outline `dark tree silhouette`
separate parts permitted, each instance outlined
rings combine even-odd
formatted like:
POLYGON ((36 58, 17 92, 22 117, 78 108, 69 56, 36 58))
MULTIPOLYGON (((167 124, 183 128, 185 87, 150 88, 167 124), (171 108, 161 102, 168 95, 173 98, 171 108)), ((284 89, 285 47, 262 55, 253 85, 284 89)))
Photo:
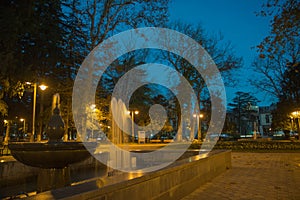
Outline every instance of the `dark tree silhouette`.
POLYGON ((250 93, 242 92, 238 91, 240 92, 236 92, 236 96, 233 98, 232 103, 229 103, 228 105, 231 109, 233 113, 235 118, 237 119, 237 123, 238 131, 241 135, 242 132, 242 119, 243 117, 247 117, 248 119, 250 109, 249 106, 249 105, 256 106, 258 102, 257 98, 251 95, 250 93))

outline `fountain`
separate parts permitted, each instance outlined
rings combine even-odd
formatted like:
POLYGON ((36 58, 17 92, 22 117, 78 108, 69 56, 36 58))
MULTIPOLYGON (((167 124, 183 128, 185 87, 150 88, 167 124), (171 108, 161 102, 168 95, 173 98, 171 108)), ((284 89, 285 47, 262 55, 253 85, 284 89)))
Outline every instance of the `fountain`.
MULTIPOLYGON (((53 112, 47 127, 46 134, 49 138, 47 142, 12 142, 8 145, 12 155, 15 159, 24 164, 27 165, 40 168, 39 170, 37 184, 37 192, 41 192, 70 185, 70 172, 69 165, 75 163, 82 161, 88 158, 90 154, 85 147, 82 142, 64 142, 62 138, 64 134, 64 123, 60 115, 59 104, 59 94, 55 94, 53 99, 53 103, 54 107, 53 112)), ((95 143, 89 144, 95 146, 95 143)))

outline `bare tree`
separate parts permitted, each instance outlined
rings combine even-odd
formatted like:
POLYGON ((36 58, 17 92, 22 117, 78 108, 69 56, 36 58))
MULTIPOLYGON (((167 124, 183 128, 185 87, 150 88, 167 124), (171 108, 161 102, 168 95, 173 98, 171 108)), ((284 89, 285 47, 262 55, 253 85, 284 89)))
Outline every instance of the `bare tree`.
POLYGON ((266 92, 279 99, 283 95, 285 95, 285 91, 281 87, 281 83, 285 82, 284 74, 286 70, 288 70, 289 66, 296 66, 300 59, 300 39, 299 35, 300 31, 300 23, 299 25, 300 17, 300 2, 296 0, 288 0, 284 1, 270 0, 265 4, 263 4, 262 9, 257 15, 273 17, 271 21, 270 20, 271 30, 270 35, 265 38, 257 47, 259 54, 258 58, 253 62, 253 66, 258 75, 258 80, 250 80, 251 83, 259 89, 266 92))
POLYGON ((88 0, 83 2, 76 8, 78 8, 82 26, 82 30, 85 34, 84 33, 85 48, 90 51, 105 39, 113 35, 130 28, 137 28, 143 26, 161 26, 168 20, 167 16, 169 0, 155 0, 151 1, 135 0, 107 0, 103 1, 97 0, 88 0))
MULTIPOLYGON (((73 6, 73 10, 76 10, 77 15, 75 16, 79 19, 80 29, 78 36, 83 45, 82 44, 81 54, 87 55, 98 45, 111 36, 129 29, 147 26, 163 26, 168 19, 167 15, 168 9, 168 4, 169 0, 154 0, 150 1, 136 0, 86 0, 77 5, 73 6)), ((119 78, 132 68, 142 62, 136 58, 140 56, 140 53, 131 52, 121 56, 112 63, 110 65, 103 74, 102 78, 99 82, 96 82, 99 74, 95 73, 91 74, 93 70, 87 70, 84 79, 97 86, 97 96, 103 99, 96 99, 97 103, 102 102, 100 110, 107 114, 107 117, 111 117, 109 110, 110 97, 112 90, 119 78)), ((105 119, 106 126, 111 123, 111 119, 105 119)), ((90 67, 97 61, 92 60, 90 67)), ((88 95, 81 94, 83 98, 88 95)), ((83 99, 82 102, 90 104, 83 99)), ((83 90, 84 92, 88 92, 87 90, 83 90)), ((106 50, 106 55, 109 54, 106 50)), ((124 85, 125 88, 129 86, 124 85)))
MULTIPOLYGON (((202 46, 209 54, 221 73, 225 82, 229 84, 235 83, 233 79, 232 81, 231 75, 232 71, 240 67, 242 63, 242 59, 234 55, 234 51, 230 43, 231 42, 226 42, 221 34, 214 35, 212 36, 208 35, 200 25, 194 25, 181 22, 177 21, 172 23, 169 27, 185 34, 192 38, 202 46)), ((208 94, 203 91, 206 90, 206 86, 203 77, 208 74, 200 74, 196 71, 194 66, 193 66, 180 56, 173 54, 169 52, 163 52, 162 54, 165 59, 179 72, 189 81, 193 88, 196 93, 197 98, 198 102, 205 100, 210 97, 201 97, 201 95, 208 94)))

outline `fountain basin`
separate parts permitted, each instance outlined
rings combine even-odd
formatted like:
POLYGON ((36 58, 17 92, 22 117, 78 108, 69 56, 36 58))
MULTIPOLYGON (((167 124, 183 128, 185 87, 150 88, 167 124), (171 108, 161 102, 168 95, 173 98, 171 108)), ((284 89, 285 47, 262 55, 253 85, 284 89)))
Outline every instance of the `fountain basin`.
MULTIPOLYGON (((67 167, 68 165, 82 161, 86 159, 90 156, 89 152, 83 144, 82 142, 72 142, 38 143, 31 143, 13 142, 8 145, 14 158, 20 162, 30 166, 49 169, 54 168, 58 169, 67 167)), ((94 143, 89 144, 84 145, 90 145, 91 148, 95 147, 94 143)))

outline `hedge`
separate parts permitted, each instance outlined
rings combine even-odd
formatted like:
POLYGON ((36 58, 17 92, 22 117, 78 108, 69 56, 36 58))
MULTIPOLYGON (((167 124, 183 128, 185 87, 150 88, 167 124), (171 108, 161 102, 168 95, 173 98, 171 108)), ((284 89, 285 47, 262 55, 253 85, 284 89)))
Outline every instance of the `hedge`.
MULTIPOLYGON (((268 141, 250 140, 246 140, 244 141, 218 141, 214 147, 214 149, 224 149, 236 151, 242 151, 263 150, 289 150, 293 151, 298 150, 300 151, 300 141, 277 141, 279 140, 273 141, 274 140, 268 141)), ((197 149, 201 146, 204 150, 206 146, 203 146, 203 148, 201 143, 194 142, 194 143, 189 147, 193 149, 197 149)))

